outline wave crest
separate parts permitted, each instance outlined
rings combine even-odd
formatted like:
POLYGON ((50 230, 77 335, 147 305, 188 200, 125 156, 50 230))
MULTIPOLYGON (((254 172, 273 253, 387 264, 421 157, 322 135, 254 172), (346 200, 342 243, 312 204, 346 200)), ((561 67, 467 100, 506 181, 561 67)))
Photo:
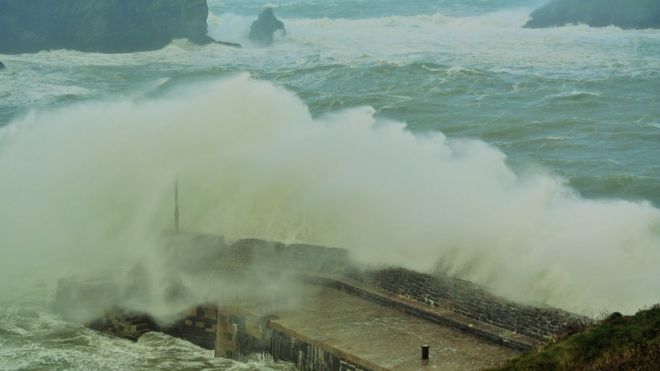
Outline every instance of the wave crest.
POLYGON ((171 225, 172 179, 180 175, 183 230, 289 241, 302 241, 347 247, 364 264, 397 265, 427 271, 438 270, 491 287, 499 293, 528 301, 546 303, 589 314, 603 309, 630 310, 658 301, 657 263, 660 259, 660 211, 645 202, 599 201, 581 199, 558 178, 543 174, 517 174, 509 168, 504 153, 480 141, 447 138, 441 134, 413 135, 404 124, 375 118, 373 108, 359 108, 315 118, 295 95, 277 86, 242 75, 228 80, 185 87, 153 100, 87 103, 33 115, 3 131, 0 152, 0 245, 4 249, 0 272, 2 285, 15 280, 20 271, 40 272, 39 279, 84 267, 89 269, 113 261, 146 260, 159 253, 153 241, 171 225))

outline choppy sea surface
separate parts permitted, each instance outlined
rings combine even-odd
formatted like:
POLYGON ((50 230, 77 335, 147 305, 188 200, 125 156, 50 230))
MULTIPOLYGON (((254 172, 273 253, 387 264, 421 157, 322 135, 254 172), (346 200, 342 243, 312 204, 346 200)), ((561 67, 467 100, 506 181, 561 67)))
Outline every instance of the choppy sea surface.
POLYGON ((213 351, 202 349, 188 342, 159 333, 147 333, 136 342, 100 334, 81 325, 64 321, 55 314, 48 310, 49 303, 32 297, 0 304, 0 369, 5 370, 152 370, 243 370, 247 371, 265 370, 282 371, 296 369, 289 364, 273 362, 267 355, 254 355, 252 360, 243 363, 225 359, 213 357, 213 351))
MULTIPOLYGON (((620 199, 660 206, 660 30, 623 30, 613 27, 597 29, 581 25, 537 30, 521 28, 540 0, 445 0, 441 1, 347 0, 273 0, 269 3, 287 26, 287 36, 278 36, 272 47, 256 47, 247 38, 250 25, 265 3, 252 0, 210 0, 209 34, 214 38, 244 44, 242 50, 215 45, 199 46, 178 40, 160 51, 112 55, 56 50, 27 55, 0 55, 7 69, 0 72, 0 130, 11 130, 13 123, 34 112, 105 99, 149 100, 178 87, 248 72, 254 79, 270 81, 297 94, 315 118, 354 107, 371 106, 378 118, 406 123, 409 131, 420 135, 441 132, 449 138, 474 138, 499 148, 513 170, 552 172, 585 199, 620 199)), ((146 369, 214 370, 286 369, 290 367, 263 360, 241 363, 213 359, 211 354, 182 341, 151 333, 136 343, 106 337, 59 319, 42 299, 29 297, 0 304, 0 369, 42 370, 51 369, 146 369)))
POLYGON ((290 33, 269 48, 256 48, 246 38, 250 24, 264 4, 254 1, 211 1, 210 34, 216 38, 243 43, 243 49, 191 45, 181 40, 160 51, 122 55, 89 54, 67 51, 42 52, 34 55, 2 56, 9 69, 0 76, 0 125, 28 110, 109 96, 142 96, 179 80, 206 79, 248 70, 253 76, 282 84, 301 96, 315 114, 362 105, 373 106, 380 115, 406 122, 413 131, 441 131, 450 136, 479 138, 498 146, 519 166, 540 165, 566 178, 583 196, 649 200, 660 205, 660 145, 660 103, 660 33, 656 30, 622 30, 613 27, 600 29, 578 26, 539 30, 521 29, 536 2, 523 0, 412 2, 408 1, 271 1, 290 33))

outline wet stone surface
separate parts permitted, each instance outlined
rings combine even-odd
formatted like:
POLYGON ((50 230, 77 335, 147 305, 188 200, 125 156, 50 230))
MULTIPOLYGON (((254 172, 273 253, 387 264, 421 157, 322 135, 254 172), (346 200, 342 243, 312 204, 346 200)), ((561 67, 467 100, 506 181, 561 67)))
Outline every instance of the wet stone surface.
POLYGON ((298 308, 281 312, 277 324, 317 341, 385 368, 399 370, 433 369, 440 370, 477 370, 494 366, 519 354, 514 350, 494 344, 467 334, 362 299, 331 288, 319 288, 317 292, 302 299, 298 308), (421 347, 424 343, 430 345, 430 360, 426 362, 421 360, 421 347))

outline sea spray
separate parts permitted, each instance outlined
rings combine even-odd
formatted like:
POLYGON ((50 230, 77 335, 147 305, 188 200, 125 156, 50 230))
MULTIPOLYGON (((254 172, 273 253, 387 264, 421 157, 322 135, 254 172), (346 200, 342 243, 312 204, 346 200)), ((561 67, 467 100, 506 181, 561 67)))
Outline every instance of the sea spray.
MULTIPOLYGON (((244 74, 233 78, 181 87, 161 97, 137 101, 104 101, 79 104, 56 110, 36 112, 2 129, 0 136, 0 241, 3 259, 0 263, 0 282, 4 296, 36 281, 51 282, 61 275, 101 269, 111 264, 151 263, 159 256, 158 236, 172 227, 172 197, 175 176, 180 180, 181 230, 287 241, 303 241, 349 248, 356 260, 367 265, 397 265, 425 271, 439 271, 486 285, 496 292, 523 301, 548 304, 591 315, 600 310, 632 311, 660 300, 657 267, 660 260, 660 212, 647 202, 597 201, 580 198, 558 178, 544 173, 517 174, 508 165, 504 153, 480 140, 450 139, 440 133, 415 135, 402 123, 375 118, 373 108, 360 107, 315 118, 297 96, 269 82, 257 81, 244 74)), ((152 267, 161 277, 169 272, 152 267)))
POLYGON ((47 301, 33 292, 30 296, 11 303, 0 302, 0 370, 23 370, 28 369, 51 370, 77 370, 86 371, 93 369, 118 371, 133 370, 189 370, 266 371, 271 370, 292 371, 296 368, 290 363, 275 362, 267 355, 253 355, 243 362, 214 357, 214 351, 200 348, 189 342, 163 334, 151 332, 144 335, 136 342, 100 333, 78 324, 64 321, 56 315, 44 311, 47 301))

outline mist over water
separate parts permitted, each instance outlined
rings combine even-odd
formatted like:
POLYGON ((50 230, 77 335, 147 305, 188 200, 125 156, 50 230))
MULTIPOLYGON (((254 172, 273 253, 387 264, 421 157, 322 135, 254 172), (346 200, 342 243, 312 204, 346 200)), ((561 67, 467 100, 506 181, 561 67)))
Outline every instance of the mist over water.
POLYGON ((24 299, 10 304, 0 303, 0 366, 4 369, 88 370, 93 369, 124 371, 129 370, 165 370, 180 369, 197 370, 266 371, 287 371, 296 370, 293 366, 286 364, 277 364, 263 356, 255 355, 252 359, 242 363, 226 359, 213 357, 213 351, 204 350, 188 342, 159 333, 146 333, 136 343, 125 339, 102 335, 81 325, 64 321, 57 316, 44 311, 44 302, 32 299, 24 299))
POLYGON ((268 49, 256 47, 247 40, 252 9, 261 5, 251 2, 210 4, 214 13, 209 18, 209 34, 217 38, 244 43, 244 48, 239 50, 212 45, 201 48, 179 40, 161 51, 120 55, 51 51, 33 55, 1 57, 9 67, 0 77, 0 126, 34 108, 60 106, 83 100, 111 97, 139 97, 182 82, 207 79, 247 71, 257 78, 280 83, 299 95, 316 115, 357 106, 373 106, 379 116, 407 123, 413 132, 441 131, 451 137, 477 138, 499 147, 517 168, 541 166, 567 179, 580 194, 590 198, 619 198, 636 201, 648 200, 660 206, 660 171, 656 159, 660 157, 657 94, 660 87, 660 33, 656 30, 596 29, 580 26, 541 30, 521 29, 536 4, 515 2, 507 5, 500 2, 449 2, 411 5, 374 1, 352 5, 373 9, 373 14, 356 18, 352 6, 330 7, 312 2, 287 2, 277 7, 290 32, 268 49), (334 9, 341 14, 323 14, 303 8, 314 5, 318 9, 334 9))
MULTIPOLYGON (((270 48, 257 48, 247 40, 248 27, 264 4, 253 1, 210 1, 209 35, 245 44, 241 50, 212 45, 200 47, 178 40, 161 51, 115 55, 54 51, 0 58, 9 67, 0 76, 0 357, 38 347, 35 359, 16 357, 0 368, 56 364, 57 359, 101 365, 106 353, 85 359, 85 349, 110 341, 112 347, 154 361, 162 346, 190 354, 193 359, 171 357, 172 364, 139 364, 144 369, 193 364, 199 368, 280 367, 267 360, 250 365, 213 363, 209 355, 167 338, 149 338, 135 345, 105 338, 60 320, 47 309, 57 278, 143 265, 153 284, 153 300, 139 304, 167 317, 180 307, 166 308, 158 297, 172 280, 192 286, 192 276, 169 277, 158 238, 171 228, 174 179, 179 178, 183 231, 225 234, 228 238, 258 237, 289 242, 300 241, 348 248, 355 259, 368 266, 393 265, 452 275, 485 285, 497 293, 523 302, 552 305, 591 316, 605 310, 630 312, 660 301, 657 266, 660 261, 660 105, 660 32, 653 30, 628 31, 577 26, 543 30, 521 29, 537 2, 524 0, 480 1, 271 1, 289 31, 270 48), (68 353, 39 338, 64 339, 75 347, 68 353)), ((199 298, 212 298, 204 287, 192 293, 199 298)))
POLYGON ((69 272, 83 262, 82 268, 102 267, 115 258, 117 263, 144 260, 158 253, 153 242, 170 225, 173 178, 178 174, 181 186, 183 230, 220 234, 236 238, 249 236, 290 242, 303 241, 349 248, 357 260, 368 265, 398 265, 424 271, 437 270, 488 286, 497 292, 527 302, 548 304, 588 314, 607 309, 634 310, 658 299, 657 262, 660 257, 660 211, 647 202, 583 200, 557 177, 539 172, 516 173, 507 165, 504 153, 478 140, 449 139, 440 133, 414 135, 401 123, 375 118, 373 109, 365 106, 313 118, 304 102, 282 88, 242 75, 229 79, 174 89, 161 97, 144 101, 108 101, 82 104, 29 116, 4 133, 0 167, 0 193, 5 196, 0 233, 8 256, 2 264, 24 270, 26 263, 36 266, 35 274, 69 272))

